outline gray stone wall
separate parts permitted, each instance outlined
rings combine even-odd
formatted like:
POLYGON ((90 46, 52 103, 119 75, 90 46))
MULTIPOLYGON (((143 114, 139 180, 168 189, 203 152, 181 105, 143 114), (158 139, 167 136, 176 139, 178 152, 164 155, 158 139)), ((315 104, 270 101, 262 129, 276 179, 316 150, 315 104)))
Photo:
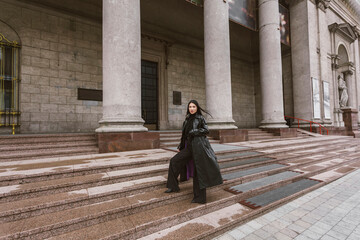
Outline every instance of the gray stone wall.
POLYGON ((232 57, 231 62, 231 67, 232 89, 232 98, 233 118, 237 127, 242 128, 253 128, 257 126, 255 118, 256 111, 255 96, 255 89, 256 85, 254 83, 254 68, 253 64, 232 57))
MULTIPOLYGON (((167 68, 168 74, 168 102, 169 124, 169 129, 177 129, 181 128, 186 112, 187 103, 192 99, 196 99, 202 107, 206 109, 205 80, 203 52, 198 49, 182 45, 175 45, 170 48, 169 55, 169 64, 167 68), (180 91, 182 94, 182 105, 173 105, 173 91, 180 91)), ((257 126, 255 115, 256 108, 255 103, 254 91, 255 86, 254 81, 254 68, 252 64, 232 57, 231 61, 232 93, 232 98, 233 118, 236 122, 236 126, 240 128, 252 128, 257 126)))
POLYGON ((262 120, 262 100, 261 93, 260 74, 260 67, 259 63, 257 63, 255 64, 254 75, 255 97, 256 115, 256 126, 259 126, 262 120))
POLYGON ((102 45, 101 24, 86 21, 69 15, 65 15, 49 10, 14 2, 14 4, 1 2, 0 19, 9 25, 19 34, 22 46, 21 51, 21 80, 20 95, 21 133, 58 132, 83 132, 92 131, 98 126, 98 122, 102 115, 102 102, 77 100, 77 88, 102 89, 102 45))
POLYGON ((282 69, 283 87, 284 107, 284 114, 288 116, 294 116, 293 101, 293 86, 292 81, 291 60, 291 55, 292 54, 288 53, 282 56, 282 69))
POLYGON ((167 68, 168 74, 168 107, 169 129, 180 129, 185 117, 187 104, 192 98, 199 102, 200 106, 206 109, 205 86, 204 60, 203 56, 203 52, 197 49, 184 46, 185 45, 174 45, 170 48, 169 55, 169 64, 167 68), (173 105, 173 91, 177 91, 181 92, 182 100, 181 105, 173 105))

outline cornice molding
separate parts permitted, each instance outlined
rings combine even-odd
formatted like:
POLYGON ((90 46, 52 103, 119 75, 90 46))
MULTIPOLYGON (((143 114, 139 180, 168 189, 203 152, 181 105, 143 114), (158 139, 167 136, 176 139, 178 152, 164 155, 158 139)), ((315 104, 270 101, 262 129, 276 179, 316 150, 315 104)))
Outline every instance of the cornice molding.
POLYGON ((351 25, 360 25, 360 20, 359 16, 355 13, 354 9, 350 7, 351 6, 344 1, 346 0, 332 0, 329 5, 329 9, 330 9, 337 15, 345 22, 347 22, 351 25))

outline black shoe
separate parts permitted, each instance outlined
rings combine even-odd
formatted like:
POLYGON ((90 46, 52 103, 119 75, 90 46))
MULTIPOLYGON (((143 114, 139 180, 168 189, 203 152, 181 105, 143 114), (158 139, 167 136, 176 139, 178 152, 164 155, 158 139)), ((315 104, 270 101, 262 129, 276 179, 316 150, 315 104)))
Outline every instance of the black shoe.
POLYGON ((178 192, 180 191, 180 189, 174 190, 170 188, 168 188, 165 192, 165 193, 178 192))
POLYGON ((195 203, 204 204, 206 203, 206 200, 201 200, 194 198, 191 202, 191 203, 195 203))

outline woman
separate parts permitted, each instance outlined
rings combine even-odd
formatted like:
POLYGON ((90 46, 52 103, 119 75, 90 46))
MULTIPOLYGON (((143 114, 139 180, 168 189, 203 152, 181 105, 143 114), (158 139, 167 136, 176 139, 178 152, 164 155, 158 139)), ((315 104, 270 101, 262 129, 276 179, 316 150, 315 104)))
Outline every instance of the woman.
POLYGON ((206 136, 209 132, 205 119, 202 115, 202 111, 206 112, 201 108, 196 100, 192 100, 188 103, 186 118, 183 124, 181 141, 178 147, 178 152, 170 161, 167 184, 167 189, 165 193, 177 192, 180 191, 178 180, 178 176, 187 163, 192 159, 194 163, 194 168, 193 185, 194 197, 191 203, 206 203, 206 188, 221 184, 223 183, 215 154, 206 136))

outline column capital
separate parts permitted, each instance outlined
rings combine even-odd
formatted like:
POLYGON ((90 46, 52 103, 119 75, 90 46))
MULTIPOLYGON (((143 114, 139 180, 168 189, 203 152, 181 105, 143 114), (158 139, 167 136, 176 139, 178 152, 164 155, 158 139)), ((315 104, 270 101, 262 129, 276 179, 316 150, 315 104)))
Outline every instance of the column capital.
POLYGON ((347 70, 342 72, 345 76, 348 75, 352 75, 355 73, 351 70, 347 70))
POLYGON ((331 0, 316 0, 316 3, 317 7, 325 12, 327 11, 325 10, 329 7, 331 0))
POLYGON ((337 54, 333 54, 329 55, 331 56, 331 64, 332 70, 335 70, 339 68, 338 62, 340 59, 339 55, 337 54))

